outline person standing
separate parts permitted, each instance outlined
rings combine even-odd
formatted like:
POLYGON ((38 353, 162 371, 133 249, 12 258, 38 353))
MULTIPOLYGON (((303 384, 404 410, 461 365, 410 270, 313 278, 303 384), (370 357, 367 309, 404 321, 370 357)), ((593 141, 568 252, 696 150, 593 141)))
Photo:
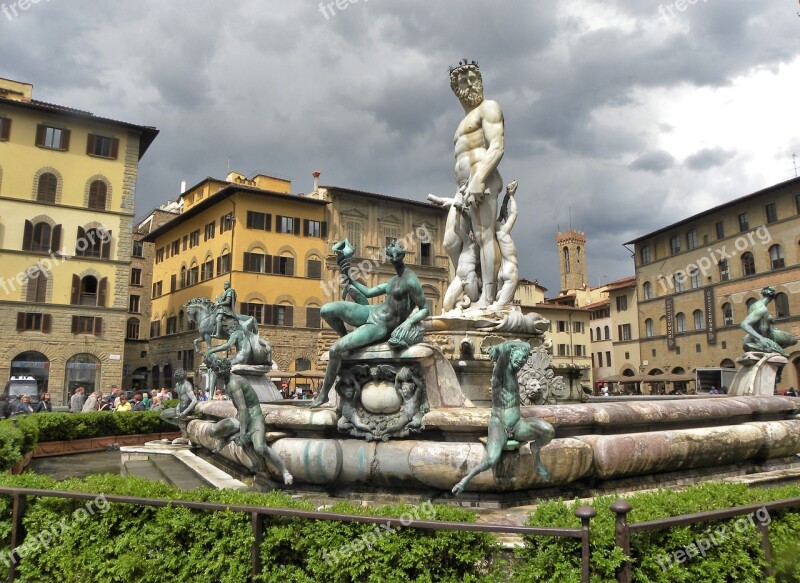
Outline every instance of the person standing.
POLYGON ((146 409, 143 400, 142 394, 138 392, 134 394, 133 400, 133 404, 131 410, 134 411, 145 411, 146 409))
POLYGON ((11 413, 11 410, 7 395, 0 395, 0 419, 5 419, 9 417, 11 413))
POLYGON ((39 402, 36 405, 34 409, 34 413, 47 412, 52 412, 52 407, 51 398, 49 392, 46 392, 41 395, 39 402))
POLYGON ((80 413, 86 400, 84 387, 77 387, 70 400, 69 412, 73 413, 80 413))
POLYGON ((120 394, 119 401, 117 407, 113 410, 116 412, 126 412, 132 410, 132 406, 127 400, 124 394, 120 394))
POLYGON ((31 400, 30 395, 23 395, 19 403, 17 404, 15 412, 16 415, 26 415, 35 412, 31 404, 31 400))
POLYGON ((95 391, 87 398, 81 409, 81 412, 93 412, 97 410, 100 398, 102 398, 102 393, 99 391, 95 391))

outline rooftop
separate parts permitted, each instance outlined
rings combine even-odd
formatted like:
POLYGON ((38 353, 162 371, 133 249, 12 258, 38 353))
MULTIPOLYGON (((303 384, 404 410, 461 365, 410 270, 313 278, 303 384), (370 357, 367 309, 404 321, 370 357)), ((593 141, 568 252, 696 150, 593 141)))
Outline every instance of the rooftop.
POLYGON ((644 235, 638 237, 623 244, 626 245, 635 244, 680 226, 688 224, 699 219, 713 214, 745 201, 764 195, 776 190, 792 185, 800 186, 800 177, 796 177, 744 196, 736 198, 681 220, 644 235))
POLYGON ((87 123, 112 125, 140 132, 140 140, 138 157, 141 159, 160 131, 154 127, 134 124, 114 119, 97 116, 90 112, 56 104, 41 101, 30 98, 33 87, 29 84, 25 84, 5 79, 0 79, 0 105, 56 114, 68 119, 87 123))

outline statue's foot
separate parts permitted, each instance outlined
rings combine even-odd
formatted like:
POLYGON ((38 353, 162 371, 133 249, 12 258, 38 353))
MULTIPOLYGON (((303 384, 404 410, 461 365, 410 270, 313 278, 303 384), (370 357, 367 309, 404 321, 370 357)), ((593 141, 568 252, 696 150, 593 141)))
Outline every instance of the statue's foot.
POLYGON ((464 490, 466 486, 466 485, 462 479, 457 485, 453 487, 451 491, 454 496, 459 496, 464 490))
POLYGON ((546 482, 550 480, 550 474, 547 468, 546 468, 541 460, 537 460, 536 464, 536 468, 541 478, 546 482))
POLYGON ((286 485, 292 485, 293 483, 293 476, 287 471, 289 470, 285 470, 283 474, 283 478, 285 486, 286 485))
POLYGON ((316 398, 312 400, 309 406, 311 408, 316 408, 321 406, 328 402, 328 396, 324 393, 320 393, 316 398))

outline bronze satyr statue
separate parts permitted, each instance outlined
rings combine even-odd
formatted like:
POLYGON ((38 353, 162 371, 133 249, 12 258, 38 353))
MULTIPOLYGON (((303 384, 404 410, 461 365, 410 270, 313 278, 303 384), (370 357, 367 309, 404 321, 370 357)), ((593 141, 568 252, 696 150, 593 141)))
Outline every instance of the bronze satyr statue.
POLYGON ((770 313, 768 305, 777 295, 774 287, 768 286, 761 290, 762 299, 755 301, 750 307, 747 315, 739 326, 747 333, 743 341, 743 348, 747 351, 773 353, 778 353, 786 358, 787 354, 784 349, 797 344, 798 340, 794 335, 777 329, 774 325, 774 319, 770 313))
POLYGON ((244 378, 231 372, 231 360, 212 357, 210 366, 225 386, 226 391, 237 411, 237 419, 225 419, 215 424, 211 435, 219 440, 215 453, 223 448, 227 439, 233 441, 243 448, 262 466, 266 461, 281 473, 285 485, 292 485, 293 479, 279 455, 268 446, 266 439, 266 429, 262 410, 256 393, 244 378))
POLYGON ((503 449, 508 446, 515 447, 524 442, 530 442, 530 449, 537 471, 544 480, 549 480, 549 474, 540 457, 540 449, 554 438, 554 428, 549 422, 536 418, 521 419, 519 384, 517 375, 529 356, 531 348, 528 343, 520 341, 508 341, 493 347, 488 351, 495 364, 493 369, 491 389, 493 406, 488 428, 487 452, 480 464, 470 471, 452 490, 453 495, 460 495, 472 479, 477 475, 495 466, 500 459, 503 449))

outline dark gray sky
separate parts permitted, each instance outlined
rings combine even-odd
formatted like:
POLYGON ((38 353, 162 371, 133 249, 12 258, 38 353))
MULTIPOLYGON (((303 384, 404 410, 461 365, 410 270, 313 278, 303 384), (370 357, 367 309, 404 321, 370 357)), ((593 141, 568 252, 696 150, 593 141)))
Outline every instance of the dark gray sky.
POLYGON ((708 207, 793 177, 792 153, 800 153, 796 106, 800 85, 800 21, 795 0, 697 0, 685 3, 648 0, 501 1, 339 0, 339 7, 312 1, 200 0, 144 1, 40 0, 23 10, 14 0, 6 0, 0 18, 0 76, 34 83, 34 98, 91 111, 98 115, 159 127, 161 133, 142 161, 137 191, 138 213, 177 196, 182 179, 191 185, 209 175, 224 178, 228 168, 250 175, 259 171, 292 178, 294 192, 309 192, 315 168, 323 173, 320 182, 423 200, 428 192, 449 195, 454 191, 452 137, 463 112, 449 88, 448 67, 464 57, 480 61, 486 96, 501 103, 506 119, 506 152, 500 168, 505 181, 519 180, 520 217, 514 231, 523 277, 540 280, 554 295, 558 290, 558 263, 554 240, 557 229, 572 225, 588 234, 590 285, 633 274, 633 263, 621 243, 708 207))

